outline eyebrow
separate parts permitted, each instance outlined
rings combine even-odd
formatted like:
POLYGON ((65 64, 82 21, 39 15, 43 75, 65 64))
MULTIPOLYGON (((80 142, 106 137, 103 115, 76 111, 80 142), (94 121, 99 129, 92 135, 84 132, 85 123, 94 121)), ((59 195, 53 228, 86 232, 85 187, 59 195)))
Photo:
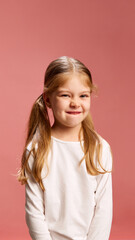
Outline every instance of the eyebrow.
MULTIPOLYGON (((64 89, 62 90, 58 90, 57 93, 66 92, 71 93, 71 91, 64 89)), ((90 93, 90 89, 89 91, 83 91, 78 94, 89 93, 90 93)))

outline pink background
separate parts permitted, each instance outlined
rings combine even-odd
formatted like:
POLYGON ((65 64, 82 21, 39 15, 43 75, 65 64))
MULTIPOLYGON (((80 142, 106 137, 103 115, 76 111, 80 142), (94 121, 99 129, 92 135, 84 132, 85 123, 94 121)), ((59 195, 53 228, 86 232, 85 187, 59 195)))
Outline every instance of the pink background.
POLYGON ((71 56, 79 59, 89 67, 93 76, 93 81, 99 86, 99 97, 92 97, 92 103, 91 110, 96 129, 110 144, 112 148, 114 159, 113 186, 114 206, 114 213, 113 222, 110 239, 115 240, 135 239, 135 229, 133 225, 135 224, 135 176, 134 171, 135 167, 134 138, 135 92, 135 25, 135 0, 129 0, 55 0, 0 0, 0 7, 0 92, 0 112, 1 132, 0 144, 1 148, 0 187, 1 194, 0 199, 0 238, 3 240, 13 239, 22 240, 30 240, 27 227, 25 223, 24 208, 24 187, 19 184, 14 176, 19 168, 26 130, 26 125, 31 107, 34 101, 42 92, 44 73, 47 66, 52 60, 63 55, 71 56))

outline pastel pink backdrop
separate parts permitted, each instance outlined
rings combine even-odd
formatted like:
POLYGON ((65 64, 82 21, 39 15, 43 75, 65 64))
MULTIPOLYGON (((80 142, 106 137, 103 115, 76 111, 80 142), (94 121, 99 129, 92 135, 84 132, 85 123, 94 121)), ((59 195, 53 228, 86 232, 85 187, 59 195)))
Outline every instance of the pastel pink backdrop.
POLYGON ((135 69, 134 65, 135 55, 135 31, 134 27, 135 19, 135 0, 82 0, 71 0, 67 1, 63 0, 52 1, 48 0, 1 0, 0 3, 0 71, 0 93, 1 133, 0 144, 1 148, 0 187, 1 194, 0 201, 0 238, 3 240, 13 239, 22 240, 30 240, 27 227, 26 228, 24 206, 25 202, 24 195, 24 187, 19 184, 14 176, 19 168, 26 130, 26 125, 31 107, 34 101, 42 93, 44 73, 47 66, 52 60, 63 55, 71 56, 79 59, 89 67, 92 73, 93 81, 99 86, 99 97, 92 97, 92 103, 91 110, 96 129, 110 144, 112 148, 114 159, 113 186, 114 210, 113 222, 110 239, 115 240, 135 239, 135 231, 134 227, 135 221, 135 176, 134 171, 135 167, 134 152, 134 119, 135 113, 134 109, 135 93, 135 69))

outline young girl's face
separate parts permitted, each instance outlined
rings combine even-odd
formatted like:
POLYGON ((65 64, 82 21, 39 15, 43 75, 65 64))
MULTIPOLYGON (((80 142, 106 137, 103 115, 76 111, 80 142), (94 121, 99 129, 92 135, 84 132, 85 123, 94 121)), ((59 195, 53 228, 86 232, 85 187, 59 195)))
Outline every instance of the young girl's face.
POLYGON ((89 112, 90 108, 90 88, 87 83, 87 79, 88 79, 87 75, 75 73, 74 74, 70 74, 64 84, 60 87, 53 93, 51 95, 49 98, 50 105, 52 109, 54 117, 55 123, 55 127, 58 125, 62 127, 75 127, 80 125, 81 126, 82 121, 85 119, 89 112))

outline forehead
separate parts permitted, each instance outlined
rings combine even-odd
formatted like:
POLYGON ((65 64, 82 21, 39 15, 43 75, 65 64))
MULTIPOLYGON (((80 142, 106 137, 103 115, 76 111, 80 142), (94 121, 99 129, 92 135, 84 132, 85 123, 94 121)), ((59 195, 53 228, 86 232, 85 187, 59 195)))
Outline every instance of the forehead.
POLYGON ((89 77, 85 74, 81 73, 73 73, 69 74, 65 76, 64 77, 64 82, 63 80, 59 87, 60 88, 69 87, 67 88, 79 87, 90 88, 90 81, 89 77))

